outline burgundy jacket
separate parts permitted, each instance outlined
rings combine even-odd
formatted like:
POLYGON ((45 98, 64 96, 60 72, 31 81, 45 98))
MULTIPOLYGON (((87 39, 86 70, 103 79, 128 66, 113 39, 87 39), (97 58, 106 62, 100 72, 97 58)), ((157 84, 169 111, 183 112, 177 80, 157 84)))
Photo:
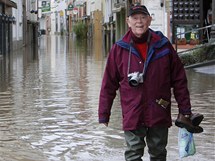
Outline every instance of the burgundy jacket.
POLYGON ((99 112, 99 123, 108 123, 111 115, 111 109, 117 90, 119 90, 123 119, 123 130, 134 130, 143 126, 150 127, 154 127, 158 126, 169 127, 172 125, 171 112, 171 87, 172 89, 179 108, 179 112, 183 114, 191 114, 191 107, 186 75, 183 65, 168 39, 160 32, 156 32, 150 29, 150 39, 146 61, 144 62, 137 50, 133 46, 131 42, 131 31, 129 30, 122 39, 115 43, 109 53, 104 74, 100 93, 98 114, 99 112), (137 87, 131 87, 128 82, 128 67, 129 51, 131 51, 130 68, 129 73, 136 72, 143 72, 144 67, 144 82, 139 84, 137 87), (156 100, 160 100, 161 98, 169 102, 169 105, 165 108, 158 104, 156 100))

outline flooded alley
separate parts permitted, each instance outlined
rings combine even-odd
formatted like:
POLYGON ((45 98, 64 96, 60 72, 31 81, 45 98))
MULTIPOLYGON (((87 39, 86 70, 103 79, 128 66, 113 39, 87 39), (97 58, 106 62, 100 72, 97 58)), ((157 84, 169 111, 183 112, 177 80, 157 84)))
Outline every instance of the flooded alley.
MULTIPOLYGON (((0 161, 124 161, 124 151, 126 147, 124 140, 124 136, 121 125, 121 115, 119 97, 116 97, 112 111, 110 126, 108 128, 98 124, 98 118, 97 113, 99 92, 107 53, 103 52, 102 41, 92 44, 92 42, 78 41, 70 37, 62 36, 43 36, 40 37, 38 48, 24 48, 14 52, 5 58, 0 58, 0 161)), ((178 145, 178 128, 174 125, 170 128, 169 133, 168 155, 167 161, 214 161, 215 159, 215 89, 215 73, 211 73, 203 72, 206 70, 200 68, 195 70, 191 69, 187 70, 187 75, 189 83, 193 112, 203 113, 205 117, 202 123, 205 132, 198 134, 194 134, 194 138, 196 146, 196 155, 181 159, 179 158, 178 145)), ((173 122, 176 118, 178 110, 175 101, 173 101, 172 114, 173 122)), ((144 161, 149 161, 149 157, 145 148, 144 161)), ((214 65, 209 71, 215 71, 214 65)))

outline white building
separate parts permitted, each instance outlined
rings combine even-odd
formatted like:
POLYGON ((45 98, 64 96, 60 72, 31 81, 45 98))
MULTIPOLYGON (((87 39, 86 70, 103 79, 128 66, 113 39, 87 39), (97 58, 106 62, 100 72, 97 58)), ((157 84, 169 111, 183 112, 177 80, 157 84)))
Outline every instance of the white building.
POLYGON ((12 14, 15 18, 15 23, 13 25, 13 30, 12 28, 13 32, 12 34, 13 36, 14 48, 17 48, 19 46, 23 46, 19 44, 22 44, 23 38, 23 17, 22 13, 23 13, 22 1, 18 0, 14 0, 14 1, 17 5, 17 9, 13 8, 12 10, 12 14))
POLYGON ((13 38, 13 48, 16 49, 33 42, 34 41, 36 41, 37 35, 37 27, 38 23, 37 19, 38 15, 38 4, 37 0, 14 0, 14 1, 17 5, 17 9, 13 8, 12 11, 12 16, 15 17, 15 22, 12 27, 13 33, 12 32, 13 38))
MULTIPOLYGON (((101 11, 102 9, 102 5, 101 1, 103 0, 87 0, 87 15, 90 16, 92 12, 93 12, 97 10, 101 11)), ((85 1, 83 0, 76 0, 79 1, 85 1)))
POLYGON ((38 14, 40 25, 40 30, 44 30, 46 33, 47 34, 56 34, 65 33, 67 29, 67 21, 66 23, 67 15, 67 0, 49 0, 43 1, 45 0, 39 0, 39 16, 38 14))
POLYGON ((166 37, 167 35, 167 15, 165 5, 166 7, 165 2, 165 0, 142 0, 142 4, 144 4, 147 8, 149 12, 152 17, 152 20, 150 28, 156 31, 161 31, 166 37))

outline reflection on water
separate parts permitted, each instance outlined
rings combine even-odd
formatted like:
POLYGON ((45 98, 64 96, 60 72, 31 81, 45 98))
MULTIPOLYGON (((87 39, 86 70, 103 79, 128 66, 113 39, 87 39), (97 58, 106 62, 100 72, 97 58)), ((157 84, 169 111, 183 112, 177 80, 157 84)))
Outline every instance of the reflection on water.
POLYGON ((195 71, 202 73, 212 74, 215 75, 215 65, 209 65, 211 66, 207 66, 195 68, 195 71))
MULTIPOLYGON (((114 104, 111 119, 110 126, 107 128, 97 123, 97 111, 98 97, 104 68, 106 60, 102 51, 101 41, 93 45, 92 42, 76 41, 71 38, 58 36, 43 36, 40 41, 38 52, 34 53, 35 50, 27 49, 14 52, 12 57, 10 58, 9 65, 5 65, 3 60, 0 59, 0 160, 3 161, 75 161, 124 161, 123 155, 125 148, 123 133, 121 129, 121 114, 119 100, 118 96, 114 104)), ((214 98, 215 92, 214 75, 204 74, 189 70, 187 72, 193 108, 194 112, 199 112, 204 114, 205 118, 202 124, 205 133, 194 135, 197 152, 194 156, 182 159, 186 161, 197 161, 195 160, 207 161, 214 160, 214 122, 214 98)), ((181 160, 178 156, 177 137, 177 129, 174 125, 170 130, 168 150, 168 160, 181 160)), ((173 119, 176 119, 177 111, 176 103, 173 103, 173 119)), ((147 151, 144 160, 148 160, 147 151)))

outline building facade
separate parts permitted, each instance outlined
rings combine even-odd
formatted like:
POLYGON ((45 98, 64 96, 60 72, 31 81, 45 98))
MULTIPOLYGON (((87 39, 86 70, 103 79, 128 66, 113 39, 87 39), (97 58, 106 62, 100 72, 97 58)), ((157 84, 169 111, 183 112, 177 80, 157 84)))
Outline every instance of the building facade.
POLYGON ((195 45, 201 43, 207 42, 210 37, 210 34, 211 28, 206 29, 197 31, 195 31, 195 29, 202 28, 213 24, 212 20, 213 14, 212 15, 212 10, 215 6, 212 5, 212 0, 202 1, 204 0, 189 0, 185 1, 179 0, 173 0, 172 3, 172 30, 174 34, 173 35, 173 41, 174 43, 178 43, 180 45, 187 45, 185 44, 195 45), (194 32, 190 32, 188 31, 193 31, 194 32))
POLYGON ((0 0, 0 57, 2 57, 4 56, 12 50, 12 41, 13 43, 12 36, 12 27, 15 21, 15 19, 12 15, 12 8, 16 8, 17 10, 17 6, 15 2, 11 1, 7 0, 9 1, 0 0))

